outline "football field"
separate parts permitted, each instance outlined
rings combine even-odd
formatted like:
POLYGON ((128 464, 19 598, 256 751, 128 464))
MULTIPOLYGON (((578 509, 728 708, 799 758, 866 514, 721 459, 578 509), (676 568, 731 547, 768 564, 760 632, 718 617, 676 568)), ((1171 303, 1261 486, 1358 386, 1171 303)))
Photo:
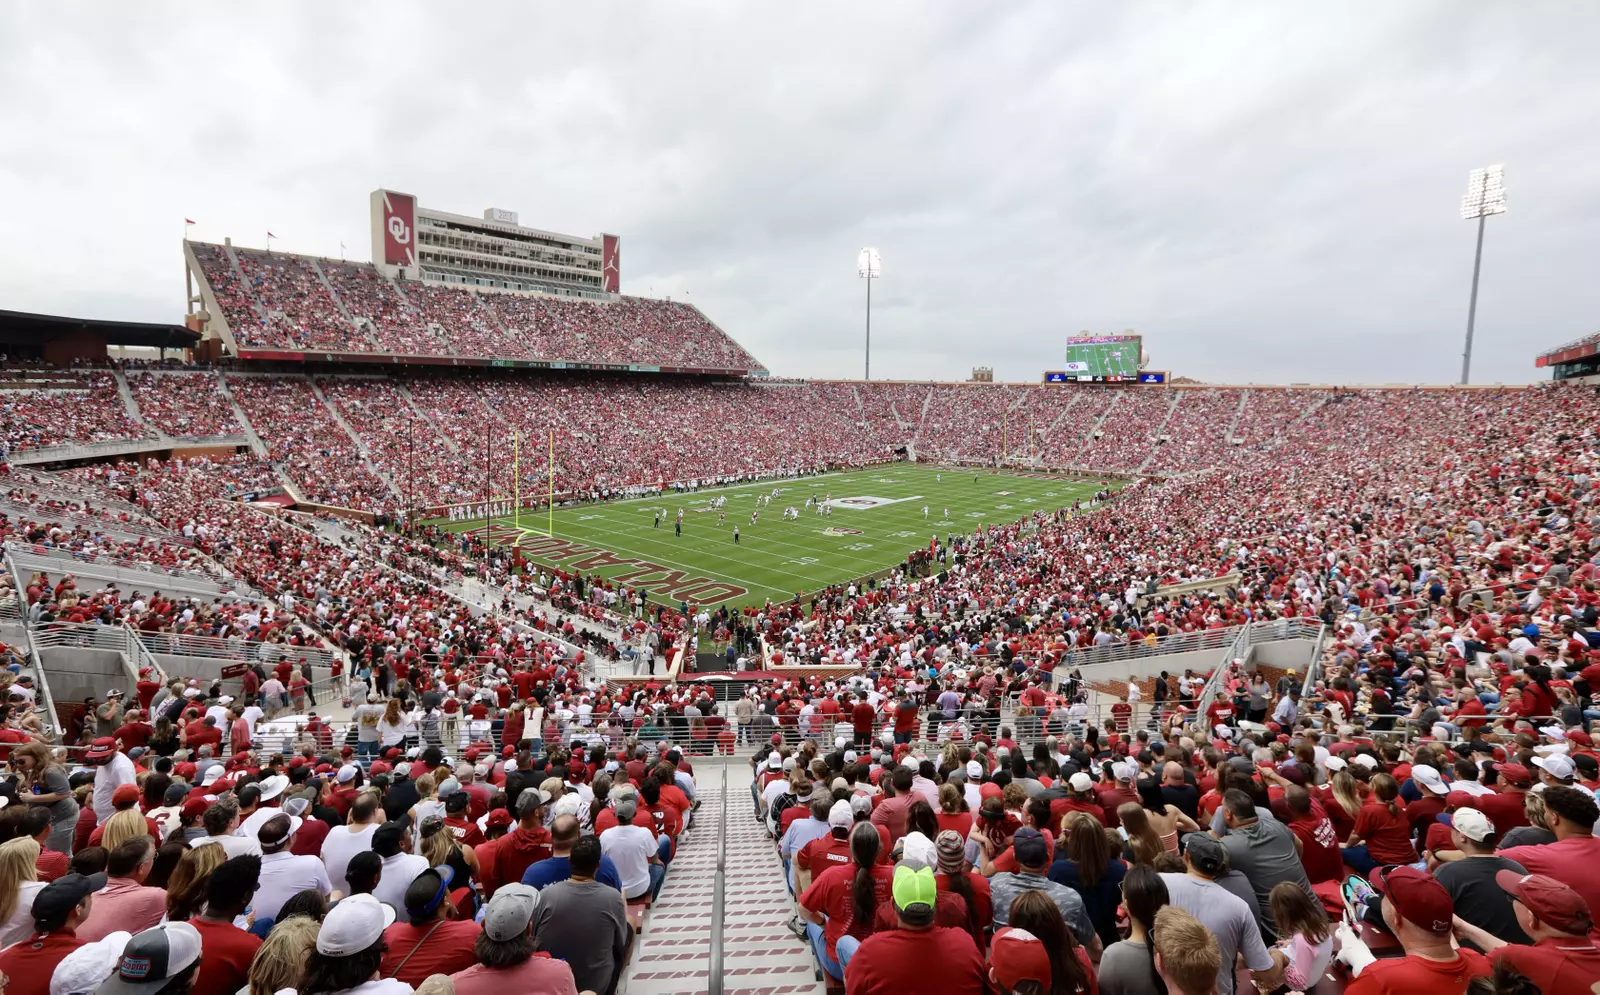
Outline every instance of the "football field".
MULTIPOLYGON (((1104 482, 1097 480, 906 464, 741 485, 557 509, 551 530, 544 511, 491 519, 488 538, 497 546, 518 546, 525 561, 603 577, 646 590, 651 600, 667 603, 758 605, 767 599, 779 601, 900 565, 911 550, 928 546, 931 537, 970 533, 980 526, 1015 522, 1037 510, 1054 511, 1088 499, 1104 482), (798 508, 798 519, 784 519, 785 508, 798 508), (681 535, 674 529, 680 508, 683 516, 681 535), (817 501, 829 508, 827 516, 816 513, 817 501)), ((482 533, 485 524, 481 520, 436 523, 452 531, 482 533)))

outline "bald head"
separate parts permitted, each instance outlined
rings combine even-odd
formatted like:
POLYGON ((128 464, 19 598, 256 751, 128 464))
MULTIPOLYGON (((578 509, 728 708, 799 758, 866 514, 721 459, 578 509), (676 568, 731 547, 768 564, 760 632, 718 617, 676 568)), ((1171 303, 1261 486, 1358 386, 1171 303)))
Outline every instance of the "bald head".
POLYGON ((1171 785, 1182 785, 1184 781, 1183 767, 1179 764, 1175 762, 1168 762, 1164 765, 1163 772, 1163 783, 1171 785))

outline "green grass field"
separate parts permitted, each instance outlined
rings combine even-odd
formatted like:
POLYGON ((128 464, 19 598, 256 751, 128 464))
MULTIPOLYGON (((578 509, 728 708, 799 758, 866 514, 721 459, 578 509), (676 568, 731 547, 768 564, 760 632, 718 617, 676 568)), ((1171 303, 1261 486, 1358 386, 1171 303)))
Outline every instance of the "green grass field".
MULTIPOLYGON (((496 546, 518 545, 527 561, 600 576, 645 589, 654 601, 744 605, 783 600, 899 565, 910 551, 927 545, 932 535, 966 534, 981 526, 1016 521, 1036 510, 1054 511, 1090 497, 1102 484, 1095 480, 942 468, 912 464, 892 464, 873 469, 557 509, 550 535, 544 511, 490 520, 489 538, 496 546), (825 517, 804 506, 809 497, 831 502, 831 514, 825 517), (798 520, 784 520, 783 509, 792 506, 800 511, 798 520), (683 508, 682 535, 675 535, 673 522, 683 508), (721 510, 711 506, 717 497, 727 498, 721 510)), ((483 533, 483 522, 440 522, 451 531, 483 533)))

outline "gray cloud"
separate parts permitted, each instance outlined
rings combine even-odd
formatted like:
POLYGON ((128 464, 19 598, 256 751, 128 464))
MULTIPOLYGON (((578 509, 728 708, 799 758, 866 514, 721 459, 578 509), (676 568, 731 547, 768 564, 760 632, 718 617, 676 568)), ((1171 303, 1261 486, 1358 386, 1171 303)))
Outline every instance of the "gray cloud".
POLYGON ((874 289, 874 370, 879 377, 960 378, 975 364, 1024 380, 1059 362, 1063 337, 1078 330, 1143 332, 1155 365, 1213 381, 1451 382, 1458 371, 1474 233, 1455 213, 1470 167, 1505 161, 1512 213, 1489 222, 1474 380, 1530 381, 1535 351, 1594 330, 1600 310, 1600 191, 1593 183, 1600 85, 1591 50, 1600 12, 1582 5, 1347 4, 1321 9, 1260 3, 812 4, 794 8, 707 3, 273 5, 31 4, 0 9, 0 190, 0 292, 8 308, 172 321, 184 309, 177 245, 185 215, 197 219, 196 237, 260 245, 269 227, 286 250, 367 256, 366 192, 383 185, 464 214, 502 205, 549 229, 622 234, 625 291, 688 296, 779 374, 859 376, 864 295, 853 261, 863 243, 882 249, 886 276, 874 289))

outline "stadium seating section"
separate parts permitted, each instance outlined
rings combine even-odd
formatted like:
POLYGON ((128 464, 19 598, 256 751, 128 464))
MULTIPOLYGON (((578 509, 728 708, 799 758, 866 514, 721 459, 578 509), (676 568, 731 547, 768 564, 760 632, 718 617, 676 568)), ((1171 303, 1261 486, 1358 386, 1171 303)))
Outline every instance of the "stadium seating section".
POLYGON ((469 290, 426 283, 392 281, 371 265, 194 243, 195 257, 240 348, 305 350, 695 368, 746 371, 761 369, 759 363, 690 304, 623 296, 614 302, 558 299, 469 290))

